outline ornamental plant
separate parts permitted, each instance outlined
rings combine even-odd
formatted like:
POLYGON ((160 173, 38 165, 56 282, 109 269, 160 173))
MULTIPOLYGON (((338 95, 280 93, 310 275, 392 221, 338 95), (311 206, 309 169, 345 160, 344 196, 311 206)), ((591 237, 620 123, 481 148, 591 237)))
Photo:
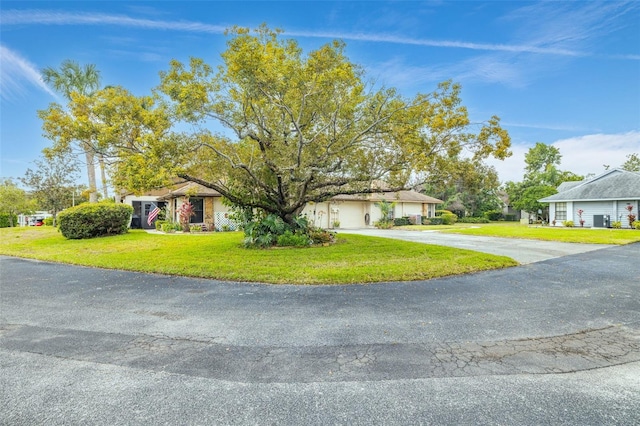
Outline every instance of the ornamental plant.
POLYGON ((629 225, 629 227, 633 228, 634 225, 633 225, 636 219, 636 215, 632 213, 633 209, 633 206, 631 205, 627 205, 626 208, 628 211, 629 212, 627 216, 629 225))
POLYGON ((195 215, 194 206, 188 201, 184 201, 181 205, 177 210, 177 212, 179 217, 179 221, 182 227, 183 232, 190 232, 190 221, 191 217, 195 215))
POLYGON ((579 219, 580 226, 583 227, 585 222, 583 218, 582 217, 583 212, 584 214, 584 210, 580 209, 577 212, 579 219))

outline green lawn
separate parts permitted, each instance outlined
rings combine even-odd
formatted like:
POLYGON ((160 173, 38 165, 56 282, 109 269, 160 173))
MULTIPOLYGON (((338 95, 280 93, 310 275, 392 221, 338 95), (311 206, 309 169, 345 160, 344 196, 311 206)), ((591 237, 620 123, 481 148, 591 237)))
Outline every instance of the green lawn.
POLYGON ((509 258, 453 248, 354 235, 339 235, 338 242, 332 246, 299 249, 287 248, 263 250, 241 248, 242 233, 149 234, 143 231, 132 231, 125 235, 85 240, 66 240, 56 229, 49 227, 0 229, 0 254, 96 267, 237 281, 303 284, 337 284, 419 280, 513 266, 518 263, 509 258))
POLYGON ((488 224, 458 224, 451 226, 406 226, 401 228, 408 230, 435 230, 470 235, 490 236, 510 238, 532 239, 565 242, 599 244, 613 244, 620 245, 640 242, 640 231, 628 229, 606 229, 574 228, 554 227, 534 225, 524 225, 517 222, 497 222, 488 224))

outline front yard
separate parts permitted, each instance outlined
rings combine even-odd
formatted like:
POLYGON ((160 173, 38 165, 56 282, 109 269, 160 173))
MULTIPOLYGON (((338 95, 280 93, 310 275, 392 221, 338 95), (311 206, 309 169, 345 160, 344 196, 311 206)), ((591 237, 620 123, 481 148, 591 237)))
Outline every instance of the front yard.
POLYGON ((517 222, 494 222, 486 224, 457 224, 449 226, 407 226, 399 227, 400 229, 417 231, 430 230, 471 235, 528 239, 577 243, 600 244, 609 244, 620 245, 640 242, 640 231, 629 229, 615 229, 554 227, 537 225, 524 225, 517 222))
POLYGON ((238 232, 164 235, 134 230, 125 235, 85 240, 67 240, 54 228, 50 227, 0 228, 0 254, 57 262, 104 268, 208 278, 223 280, 291 284, 336 284, 423 280, 439 277, 514 266, 518 263, 509 258, 453 248, 379 238, 339 234, 337 243, 329 247, 287 248, 264 250, 241 248, 243 234, 238 232))

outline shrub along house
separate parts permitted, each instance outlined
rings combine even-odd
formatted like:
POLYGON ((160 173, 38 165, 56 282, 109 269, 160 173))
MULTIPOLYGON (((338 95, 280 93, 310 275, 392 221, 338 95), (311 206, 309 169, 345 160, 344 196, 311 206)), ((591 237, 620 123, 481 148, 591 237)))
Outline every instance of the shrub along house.
MULTIPOLYGON (((308 204, 302 212, 316 226, 324 228, 358 228, 371 226, 382 217, 378 202, 385 201, 395 203, 391 217, 409 217, 419 223, 422 217, 434 217, 437 204, 441 205, 442 201, 415 191, 399 191, 390 193, 380 193, 357 195, 339 195, 325 202, 308 204)), ((154 226, 147 223, 148 216, 155 206, 166 207, 171 220, 178 221, 177 211, 181 204, 188 200, 194 207, 195 214, 191 219, 191 224, 202 225, 209 230, 218 230, 235 229, 236 224, 229 218, 230 208, 222 203, 222 195, 214 190, 195 183, 181 181, 172 188, 163 188, 137 196, 130 194, 123 197, 123 202, 134 207, 134 216, 132 222, 132 228, 152 229, 154 226)))
POLYGON ((558 188, 558 193, 539 200, 539 202, 549 203, 549 216, 551 220, 555 220, 555 226, 563 226, 563 221, 573 221, 575 225, 579 226, 580 216, 578 211, 582 211, 582 218, 585 222, 583 226, 594 227, 610 227, 612 222, 619 220, 624 228, 629 226, 627 218, 629 213, 627 209, 630 205, 633 213, 637 216, 640 205, 640 174, 619 169, 613 169, 591 179, 575 182, 564 182, 558 188))

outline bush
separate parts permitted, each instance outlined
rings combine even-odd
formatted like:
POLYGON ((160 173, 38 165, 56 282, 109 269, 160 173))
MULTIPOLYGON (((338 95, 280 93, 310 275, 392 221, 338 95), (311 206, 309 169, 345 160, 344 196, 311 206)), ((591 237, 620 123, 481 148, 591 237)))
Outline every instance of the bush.
POLYGON ((161 231, 167 233, 172 233, 183 228, 180 224, 171 222, 165 222, 161 224, 161 231))
POLYGON ((312 241, 306 234, 295 234, 287 229, 284 234, 277 236, 277 246, 284 247, 302 247, 311 245, 312 241))
POLYGON ((393 222, 393 225, 396 226, 403 226, 410 225, 411 223, 408 217, 403 217, 401 218, 395 218, 393 222))
POLYGON ((376 228, 381 229, 389 229, 393 227, 394 226, 394 222, 390 220, 380 220, 376 222, 375 221, 374 225, 376 228))
POLYGON ((116 204, 108 201, 97 203, 85 203, 70 208, 63 211, 58 214, 58 223, 59 229, 63 236, 68 239, 82 239, 103 236, 123 234, 127 232, 133 210, 131 206, 123 204, 116 204))
POLYGON ((12 220, 13 226, 17 226, 18 224, 18 219, 16 215, 14 214, 10 215, 6 213, 1 213, 0 216, 0 228, 5 228, 10 227, 11 223, 10 218, 14 219, 12 220))
POLYGON ((563 226, 568 227, 574 227, 574 222, 571 220, 565 220, 567 221, 563 221, 563 226))
POLYGON ((504 217, 502 211, 496 210, 492 210, 484 213, 485 218, 489 220, 490 221, 498 221, 503 219, 504 217))
POLYGON ((485 217, 463 217, 458 219, 459 224, 460 223, 490 223, 489 219, 485 217))
POLYGON ((159 231, 163 230, 162 229, 162 225, 163 225, 168 222, 165 220, 156 220, 155 223, 155 229, 159 231))
POLYGON ((640 220, 635 220, 637 221, 633 222, 633 226, 636 230, 640 230, 640 220))
POLYGON ((454 213, 448 210, 436 210, 435 212, 435 216, 438 217, 442 216, 444 214, 454 214, 454 213))
POLYGON ((611 224, 612 228, 617 229, 621 229, 622 225, 621 221, 613 221, 611 224))
POLYGON ((48 217, 43 220, 43 225, 48 226, 53 226, 53 217, 48 217))
POLYGON ((202 232, 202 226, 200 225, 191 225, 190 228, 190 232, 202 232))
POLYGON ((433 217, 431 218, 427 218, 423 219, 423 224, 426 225, 442 225, 443 223, 443 218, 441 217, 433 217))
POLYGON ((327 244, 331 243, 335 241, 335 233, 331 232, 318 228, 311 228, 308 234, 314 244, 327 244))
POLYGON ((445 225, 451 225, 456 223, 458 219, 457 215, 456 215, 452 213, 443 213, 441 216, 442 220, 443 220, 442 224, 445 225))

